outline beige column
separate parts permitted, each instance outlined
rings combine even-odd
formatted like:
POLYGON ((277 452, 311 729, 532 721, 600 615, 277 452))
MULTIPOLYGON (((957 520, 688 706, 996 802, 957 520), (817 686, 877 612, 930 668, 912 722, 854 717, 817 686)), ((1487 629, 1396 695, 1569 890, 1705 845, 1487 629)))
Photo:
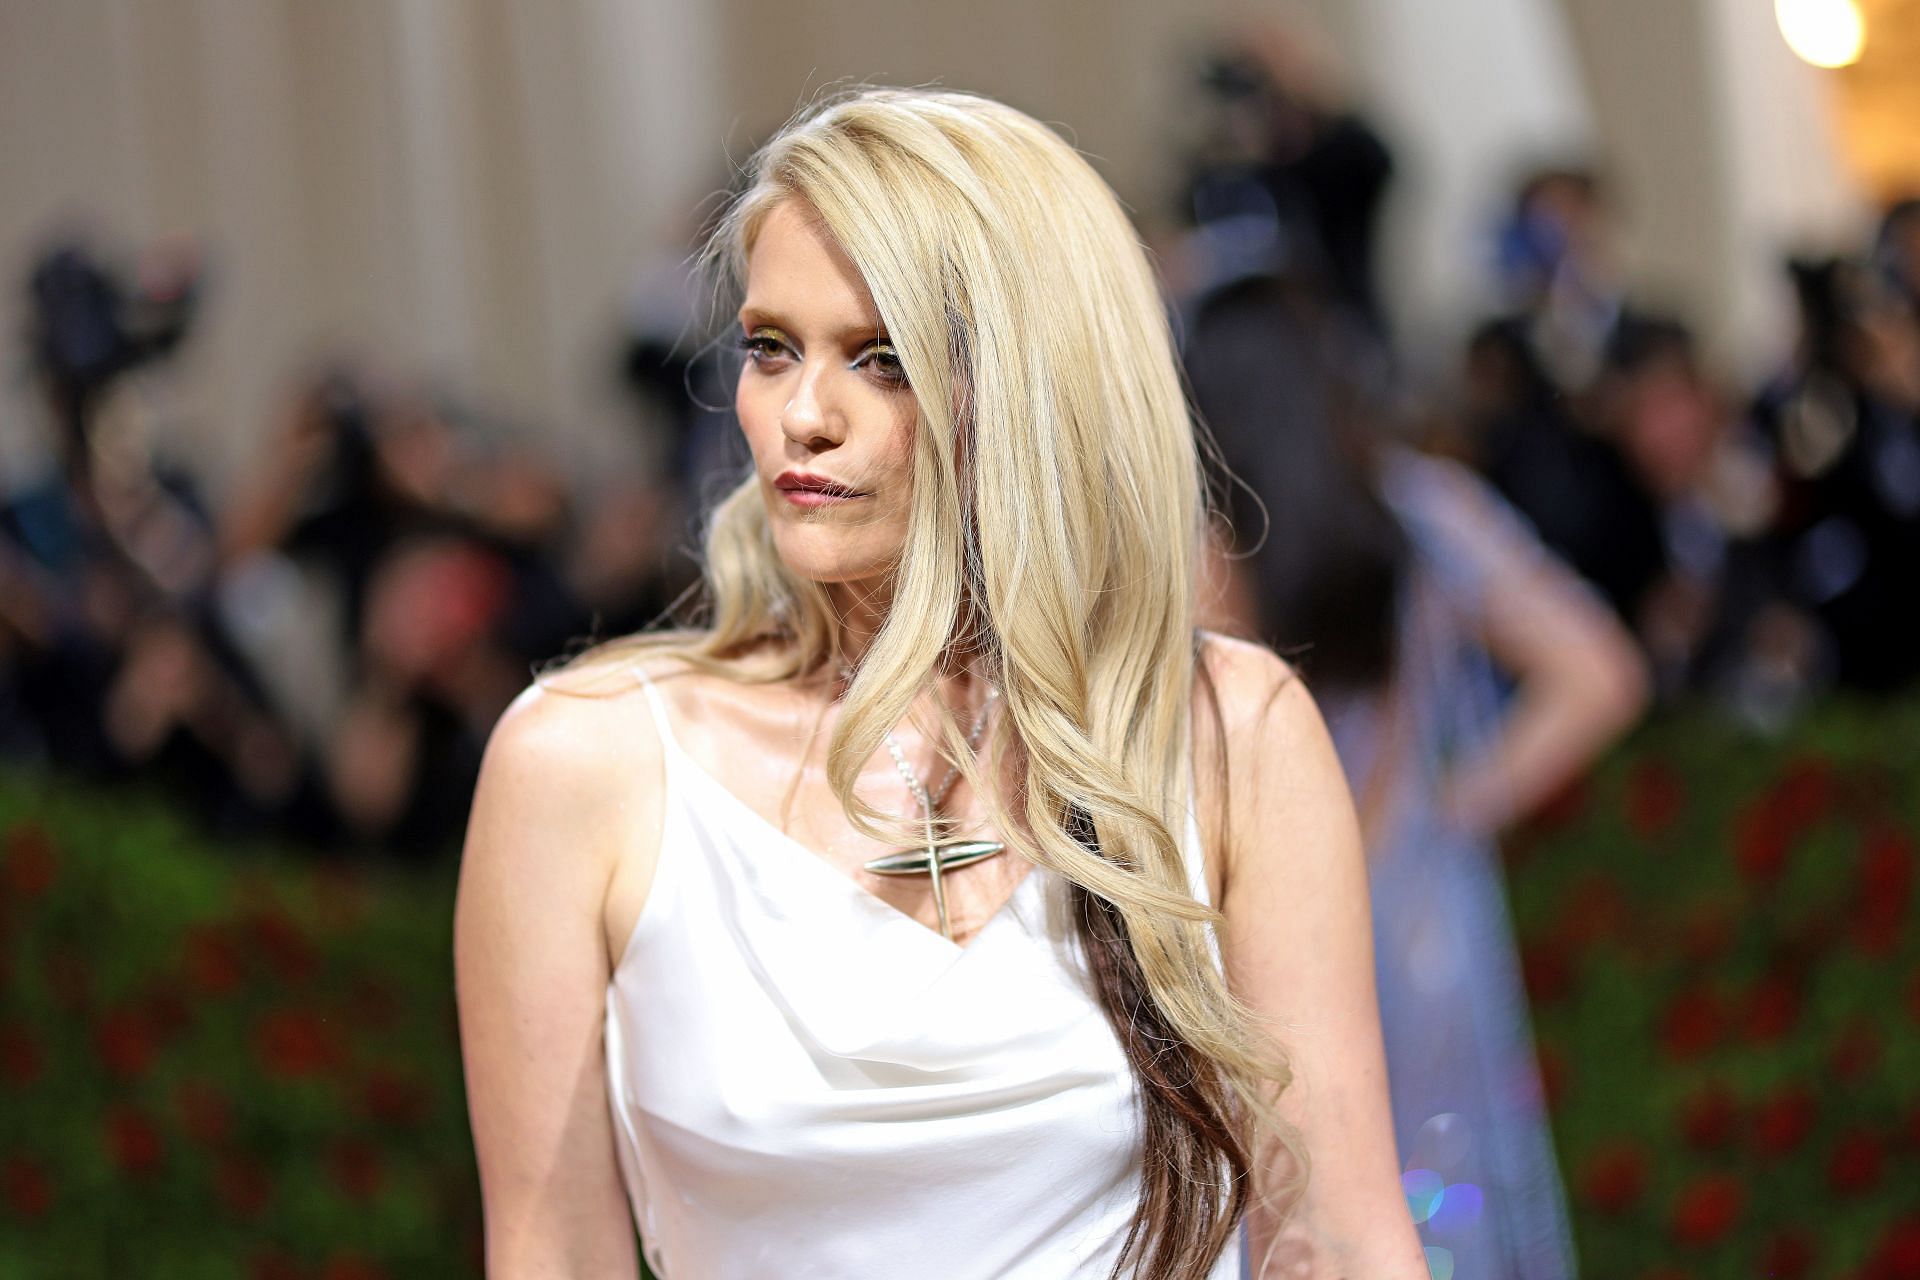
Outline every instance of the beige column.
POLYGON ((1525 168, 1585 151, 1595 126, 1587 84, 1561 13, 1544 0, 1363 0, 1349 29, 1360 99, 1394 147, 1396 175, 1382 240, 1382 270, 1400 331, 1415 349, 1449 354, 1465 326, 1488 307, 1492 234, 1514 180, 1525 168))
POLYGON ((1772 6, 1752 0, 1563 0, 1594 94, 1602 157, 1622 199, 1632 274, 1642 297, 1682 311, 1705 335, 1714 351, 1738 373, 1753 373, 1773 356, 1788 304, 1775 264, 1780 247, 1794 242, 1831 243, 1852 224, 1857 198, 1836 164, 1829 106, 1820 76, 1788 53, 1774 28, 1772 6))
POLYGON ((1717 147, 1725 159, 1719 171, 1726 184, 1727 225, 1715 328, 1720 343, 1742 375, 1757 376, 1782 355, 1781 346, 1792 330, 1793 299, 1779 263, 1786 251, 1859 252, 1872 232, 1871 216, 1856 183, 1842 163, 1833 73, 1813 68, 1791 53, 1779 33, 1770 6, 1743 0, 1706 0, 1716 101, 1717 147))

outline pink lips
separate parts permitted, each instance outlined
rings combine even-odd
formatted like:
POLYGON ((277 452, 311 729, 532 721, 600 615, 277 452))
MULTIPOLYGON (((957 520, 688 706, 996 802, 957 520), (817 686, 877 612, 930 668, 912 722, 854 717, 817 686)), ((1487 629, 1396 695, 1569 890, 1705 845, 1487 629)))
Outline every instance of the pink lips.
POLYGON ((816 507, 863 498, 867 495, 837 481, 810 473, 789 470, 776 477, 773 484, 792 504, 805 507, 816 507))

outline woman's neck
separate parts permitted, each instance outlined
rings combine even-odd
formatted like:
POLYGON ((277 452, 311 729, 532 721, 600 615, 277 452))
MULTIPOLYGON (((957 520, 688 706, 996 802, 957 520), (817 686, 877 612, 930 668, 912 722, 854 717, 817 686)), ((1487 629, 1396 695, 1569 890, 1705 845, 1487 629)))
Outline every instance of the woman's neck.
MULTIPOLYGON (((884 622, 891 599, 887 586, 879 582, 833 583, 826 589, 838 622, 835 667, 830 677, 839 697, 852 671, 858 668, 884 622)), ((933 695, 952 713, 963 718, 980 705, 986 694, 987 679, 975 653, 949 653, 934 681, 933 695)))
POLYGON ((879 582, 832 583, 827 589, 828 598, 836 616, 838 627, 836 646, 838 663, 857 668, 885 620, 891 595, 879 582))
MULTIPOLYGON (((892 603, 891 582, 876 580, 827 584, 826 593, 837 623, 835 646, 836 664, 857 669, 885 621, 892 603)), ((943 680, 958 678, 965 685, 969 673, 978 674, 981 668, 978 651, 949 653, 943 665, 943 680)), ((964 605, 958 630, 963 634, 972 635, 981 633, 978 615, 964 605)))

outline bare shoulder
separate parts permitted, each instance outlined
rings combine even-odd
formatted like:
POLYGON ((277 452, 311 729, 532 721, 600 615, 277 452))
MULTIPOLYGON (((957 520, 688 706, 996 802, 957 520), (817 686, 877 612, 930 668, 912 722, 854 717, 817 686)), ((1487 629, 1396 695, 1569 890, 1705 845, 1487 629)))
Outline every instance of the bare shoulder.
POLYGON ((1230 751, 1229 763, 1238 770, 1244 763, 1243 754, 1276 736, 1287 737, 1319 729, 1321 722, 1317 706, 1295 668, 1267 646, 1210 632, 1203 632, 1200 654, 1204 682, 1197 682, 1196 701, 1203 721, 1211 721, 1216 715, 1230 751))
POLYGON ((484 752, 468 827, 465 858, 492 861, 515 877, 549 875, 564 869, 604 880, 617 853, 628 844, 652 802, 648 780, 660 777, 661 744, 645 707, 633 661, 588 664, 536 677, 514 700, 493 727, 484 752))
POLYGON ((1259 688, 1271 691, 1283 684, 1298 679, 1291 665, 1266 645, 1210 631, 1201 631, 1200 658, 1209 676, 1218 684, 1224 686, 1230 683, 1242 688, 1259 688))
POLYGON ((1195 772, 1204 794, 1216 787, 1213 823, 1227 883, 1253 862, 1281 856, 1276 849, 1299 849, 1327 837, 1343 845, 1352 819, 1352 804, 1343 773, 1319 707, 1295 668, 1267 647, 1205 632, 1201 649, 1204 682, 1213 691, 1196 690, 1195 772), (1243 839, 1246 833, 1260 832, 1269 837, 1284 830, 1296 838, 1284 841, 1243 839))
POLYGON ((632 750, 646 751, 654 735, 641 701, 641 687, 631 665, 621 668, 610 664, 593 668, 569 669, 535 678, 514 700, 493 727, 482 766, 483 787, 490 780, 500 787, 533 784, 556 801, 576 802, 590 795, 594 788, 620 775, 632 775, 632 750))

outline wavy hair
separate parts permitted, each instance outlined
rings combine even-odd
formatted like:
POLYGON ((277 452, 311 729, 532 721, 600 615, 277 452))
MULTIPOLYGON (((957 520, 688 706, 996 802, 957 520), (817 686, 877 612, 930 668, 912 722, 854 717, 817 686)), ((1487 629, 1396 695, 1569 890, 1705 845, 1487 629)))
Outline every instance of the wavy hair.
MULTIPOLYGON (((1256 1141, 1277 1139, 1304 1169, 1295 1136, 1275 1119, 1272 1103, 1289 1078, 1284 1061, 1225 983, 1211 937, 1220 915, 1193 897, 1179 840, 1190 798, 1192 699, 1202 672, 1195 621, 1198 556, 1207 508, 1196 440, 1154 271, 1119 201, 1087 162, 1052 130, 1004 104, 958 92, 866 88, 807 110, 760 150, 709 246, 710 262, 742 284, 748 255, 768 211, 790 198, 807 204, 863 276, 917 399, 911 509, 888 612, 848 689, 828 749, 828 778, 858 830, 880 836, 889 821, 853 794, 857 771, 938 675, 963 661, 1000 687, 1003 704, 982 771, 950 713, 934 732, 1022 855, 1070 881, 1076 929, 1100 1003, 1129 1059, 1144 1120, 1140 1200, 1115 1274, 1202 1278, 1230 1241, 1247 1206, 1256 1141), (1006 797, 981 784, 1006 764, 1025 782, 1006 797)), ((748 478, 716 507, 704 542, 706 619, 701 630, 637 634, 597 646, 571 665, 669 650, 699 667, 756 683, 833 670, 836 620, 823 588, 791 573, 776 554, 756 480, 748 478)))

